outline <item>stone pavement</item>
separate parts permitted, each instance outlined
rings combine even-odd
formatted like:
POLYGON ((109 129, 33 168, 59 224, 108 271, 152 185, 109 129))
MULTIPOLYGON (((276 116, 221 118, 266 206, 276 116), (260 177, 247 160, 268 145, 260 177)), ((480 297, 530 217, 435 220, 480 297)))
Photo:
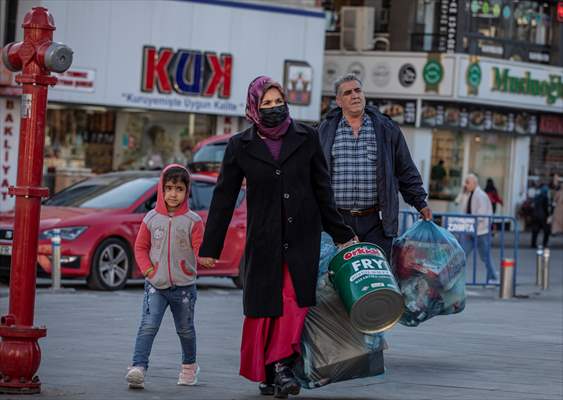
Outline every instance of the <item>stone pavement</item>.
MULTIPOLYGON (((303 390, 300 399, 365 400, 473 399, 484 400, 560 400, 563 396, 563 253, 562 238, 556 238, 551 260, 551 288, 544 292, 534 287, 534 250, 522 249, 520 263, 518 297, 510 300, 499 301, 496 288, 468 287, 467 309, 459 315, 437 317, 416 328, 397 326, 386 336, 391 348, 385 352, 386 376, 339 383, 313 390, 303 390)), ((48 326, 48 336, 40 341, 43 357, 39 374, 43 384, 43 393, 35 396, 0 396, 0 399, 162 399, 265 399, 258 395, 256 385, 238 376, 238 356, 242 318, 241 294, 227 279, 201 279, 196 310, 196 326, 198 337, 198 360, 201 365, 200 385, 195 387, 177 387, 176 382, 179 363, 179 346, 170 314, 166 316, 155 343, 145 391, 129 391, 124 381, 125 370, 129 362, 140 313, 142 290, 138 285, 119 292, 106 293, 89 291, 82 285, 75 285, 76 291, 53 295, 47 288, 39 288, 36 304, 36 323, 48 326)), ((7 311, 7 289, 0 286, 0 313, 7 311)))

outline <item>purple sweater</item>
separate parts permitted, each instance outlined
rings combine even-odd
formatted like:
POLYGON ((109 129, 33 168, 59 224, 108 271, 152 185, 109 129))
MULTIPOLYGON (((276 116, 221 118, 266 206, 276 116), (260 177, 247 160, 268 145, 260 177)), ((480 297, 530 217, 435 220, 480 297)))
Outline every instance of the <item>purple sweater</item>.
POLYGON ((269 150, 272 155, 273 158, 277 161, 279 158, 281 150, 283 139, 283 137, 278 140, 275 140, 267 138, 263 138, 264 141, 269 150))

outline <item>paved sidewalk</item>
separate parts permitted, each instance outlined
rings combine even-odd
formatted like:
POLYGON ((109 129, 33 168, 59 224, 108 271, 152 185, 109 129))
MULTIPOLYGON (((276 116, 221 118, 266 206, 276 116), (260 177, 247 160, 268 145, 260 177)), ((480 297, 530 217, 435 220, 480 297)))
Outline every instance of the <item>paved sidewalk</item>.
MULTIPOLYGON (((499 300, 496 288, 469 287, 466 311, 458 315, 437 317, 416 328, 397 326, 387 336, 391 348, 385 354, 386 376, 334 384, 319 389, 303 391, 299 399, 366 400, 472 399, 483 400, 560 400, 563 396, 563 248, 556 245, 551 258, 551 288, 544 292, 534 286, 534 250, 522 249, 518 293, 521 297, 505 301, 499 300)), ((205 399, 265 399, 258 395, 256 385, 238 376, 238 355, 242 317, 241 293, 227 280, 209 278, 201 281, 197 307, 198 360, 202 368, 200 385, 195 387, 177 387, 176 383, 179 361, 179 345, 170 315, 166 316, 154 347, 145 391, 129 391, 124 381, 125 368, 129 363, 141 308, 142 289, 138 286, 119 292, 106 293, 90 291, 79 285, 74 293, 52 294, 46 289, 39 289, 36 304, 36 323, 48 325, 48 336, 40 341, 43 357, 39 374, 43 384, 43 393, 32 397, 0 396, 0 399, 26 398, 57 399, 205 399)), ((7 287, 0 287, 0 313, 7 311, 7 287)))

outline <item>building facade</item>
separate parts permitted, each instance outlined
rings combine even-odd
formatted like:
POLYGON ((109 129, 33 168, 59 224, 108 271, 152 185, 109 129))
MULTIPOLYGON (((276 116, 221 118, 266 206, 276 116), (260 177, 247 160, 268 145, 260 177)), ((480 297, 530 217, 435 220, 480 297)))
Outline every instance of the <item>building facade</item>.
MULTIPOLYGON (((246 126, 245 115, 246 94, 249 83, 258 75, 268 75, 282 83, 288 95, 292 117, 304 121, 317 121, 319 117, 321 95, 325 13, 310 0, 277 2, 221 1, 97 1, 81 2, 61 0, 21 1, 17 3, 17 27, 21 26, 24 14, 34 6, 44 6, 53 14, 56 23, 55 40, 66 44, 74 50, 74 59, 71 69, 62 74, 55 74, 59 79, 58 85, 50 89, 46 128, 46 151, 45 160, 47 183, 55 192, 73 181, 93 173, 142 168, 158 168, 171 162, 187 163, 190 159, 192 147, 203 138, 217 134, 234 133, 246 126)), ((21 40, 23 33, 19 27, 15 32, 15 40, 21 40)))
POLYGON ((552 173, 563 174, 563 60, 561 50, 563 44, 562 25, 557 15, 559 3, 555 1, 464 1, 448 0, 388 1, 366 0, 362 1, 326 1, 327 27, 323 89, 323 106, 326 111, 334 97, 333 80, 345 73, 355 73, 362 79, 368 103, 376 105, 401 125, 414 158, 427 186, 431 206, 438 211, 460 211, 455 201, 462 188, 464 176, 472 172, 477 174, 482 187, 491 178, 504 201, 499 213, 513 215, 526 198, 529 181, 546 181, 552 173))

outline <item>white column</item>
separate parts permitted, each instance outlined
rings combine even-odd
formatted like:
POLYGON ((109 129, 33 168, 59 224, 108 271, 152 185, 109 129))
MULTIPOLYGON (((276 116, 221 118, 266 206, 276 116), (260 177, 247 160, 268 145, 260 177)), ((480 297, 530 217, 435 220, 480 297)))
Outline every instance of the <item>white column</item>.
POLYGON ((508 182, 508 191, 507 191, 509 198, 505 202, 505 211, 507 215, 516 215, 516 210, 518 205, 525 200, 527 192, 527 181, 529 165, 530 147, 531 137, 518 137, 511 140, 510 159, 510 178, 508 182))
MULTIPOLYGON (((428 192, 429 188, 432 148, 432 130, 427 128, 402 127, 402 130, 414 163, 419 171, 423 180, 423 187, 428 192)), ((400 195, 400 209, 408 208, 408 206, 400 195)))

